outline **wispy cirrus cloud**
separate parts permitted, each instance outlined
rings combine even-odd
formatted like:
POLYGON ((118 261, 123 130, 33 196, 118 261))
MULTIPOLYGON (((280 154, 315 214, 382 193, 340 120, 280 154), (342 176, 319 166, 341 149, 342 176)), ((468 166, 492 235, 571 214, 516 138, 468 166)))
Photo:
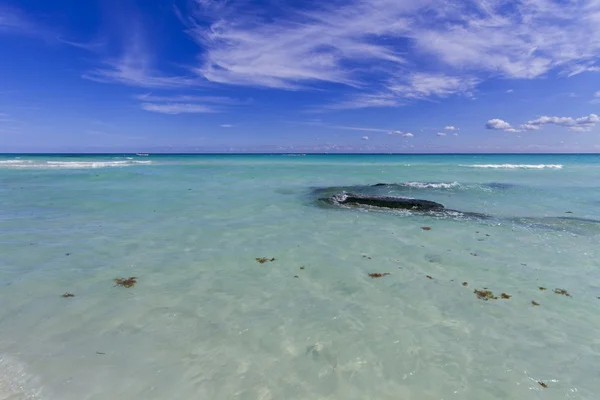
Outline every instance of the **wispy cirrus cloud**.
POLYGON ((30 34, 40 32, 36 29, 36 25, 31 19, 31 18, 22 11, 16 8, 5 5, 0 5, 0 32, 26 34, 30 34))
POLYGON ((444 130, 450 131, 454 131, 458 130, 458 128, 454 126, 446 126, 445 125, 444 130))
MULTIPOLYGON (((134 96, 137 100, 141 101, 140 107, 147 111, 174 115, 179 114, 202 113, 213 113, 226 111, 228 107, 249 104, 249 101, 244 101, 227 97, 213 96, 201 96, 183 95, 161 96, 147 93, 134 96)), ((231 127, 232 125, 222 126, 225 127, 231 127)))
POLYGON ((206 105, 190 103, 142 103, 140 106, 142 109, 147 111, 165 114, 175 115, 179 114, 200 113, 208 113, 217 112, 214 108, 206 105))
POLYGON ((468 1, 450 3, 440 0, 353 0, 342 5, 311 2, 301 8, 282 7, 275 17, 257 7, 245 8, 238 2, 208 1, 196 1, 197 8, 193 16, 186 16, 190 34, 205 50, 200 64, 194 71, 207 80, 223 84, 253 86, 292 90, 309 88, 324 82, 348 86, 350 95, 326 108, 339 109, 374 107, 395 107, 406 103, 406 99, 417 100, 461 94, 469 97, 481 81, 494 77, 509 79, 534 79, 554 70, 569 76, 588 71, 600 71, 595 61, 600 54, 600 6, 596 0, 582 0, 575 2, 548 0, 512 1, 508 0, 468 1))

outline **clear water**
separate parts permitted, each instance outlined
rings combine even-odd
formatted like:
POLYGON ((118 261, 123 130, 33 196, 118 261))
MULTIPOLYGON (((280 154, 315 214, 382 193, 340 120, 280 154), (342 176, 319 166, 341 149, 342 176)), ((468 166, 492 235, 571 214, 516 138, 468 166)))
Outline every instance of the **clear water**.
POLYGON ((0 399, 419 399, 597 399, 600 394, 600 222, 600 156, 519 155, 469 156, 126 156, 21 156, 0 156, 0 399), (376 188, 379 194, 401 195, 436 201, 458 211, 485 213, 488 219, 453 215, 429 215, 327 206, 316 201, 326 187, 371 185, 380 182, 409 184, 376 188), (513 296, 509 299, 479 300, 473 290, 486 288, 513 296), (114 277, 138 276, 138 284, 132 288, 114 287, 114 277), (276 257, 275 262, 257 263, 255 257, 276 257), (367 274, 390 272, 388 276, 374 280, 367 274), (554 288, 567 289, 572 297, 553 293, 554 288), (65 292, 76 294, 73 298, 60 297, 65 292))

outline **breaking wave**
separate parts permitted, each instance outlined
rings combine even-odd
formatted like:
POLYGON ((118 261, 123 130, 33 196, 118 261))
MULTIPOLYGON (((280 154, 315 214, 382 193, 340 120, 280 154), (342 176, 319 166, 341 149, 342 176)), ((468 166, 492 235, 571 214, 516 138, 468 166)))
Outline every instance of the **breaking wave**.
POLYGON ((444 189, 448 189, 460 186, 461 185, 457 182, 447 183, 442 183, 422 182, 405 182, 401 185, 408 187, 419 188, 431 188, 444 189))
POLYGON ((138 165, 144 165, 151 164, 152 161, 121 160, 117 161, 45 161, 23 160, 0 160, 0 168, 17 169, 92 169, 118 167, 126 167, 138 165))
POLYGON ((558 164, 477 164, 467 165, 461 164, 460 167, 479 168, 506 169, 562 169, 564 165, 558 164))

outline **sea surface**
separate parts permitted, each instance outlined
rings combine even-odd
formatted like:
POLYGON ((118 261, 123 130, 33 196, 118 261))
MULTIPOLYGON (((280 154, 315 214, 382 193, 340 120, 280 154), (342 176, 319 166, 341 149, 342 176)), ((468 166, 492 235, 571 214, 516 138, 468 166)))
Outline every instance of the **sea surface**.
POLYGON ((155 155, 2 155, 0 164, 0 399, 92 400, 283 399, 397 399, 401 400, 600 399, 600 155, 155 155), (455 211, 433 214, 336 205, 320 200, 342 191, 399 196, 436 201, 455 211), (114 278, 137 277, 137 284, 129 288, 115 285, 114 278), (488 300, 479 299, 474 290, 491 290, 488 300))

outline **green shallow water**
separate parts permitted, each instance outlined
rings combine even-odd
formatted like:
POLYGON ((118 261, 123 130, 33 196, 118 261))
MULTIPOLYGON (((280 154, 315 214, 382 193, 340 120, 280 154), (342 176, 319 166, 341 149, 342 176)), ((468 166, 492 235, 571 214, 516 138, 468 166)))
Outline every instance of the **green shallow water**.
POLYGON ((597 368, 600 362, 600 250, 600 156, 125 156, 21 156, 0 156, 0 395, 0 399, 453 399, 595 399, 600 391, 597 368), (380 182, 409 184, 379 189, 381 194, 408 196, 437 201, 452 209, 489 215, 486 220, 456 215, 423 215, 367 209, 348 209, 319 205, 319 188, 368 186, 380 182), (507 300, 479 301, 472 290, 485 288, 513 296, 507 300), (138 276, 138 285, 129 289, 114 286, 114 277, 138 276), (255 257, 274 257, 277 261, 258 264, 255 257), (555 287, 568 290, 572 297, 554 294, 555 287), (375 272, 391 274, 378 280, 367 275, 375 272), (74 298, 61 298, 66 291, 76 294, 74 298))

